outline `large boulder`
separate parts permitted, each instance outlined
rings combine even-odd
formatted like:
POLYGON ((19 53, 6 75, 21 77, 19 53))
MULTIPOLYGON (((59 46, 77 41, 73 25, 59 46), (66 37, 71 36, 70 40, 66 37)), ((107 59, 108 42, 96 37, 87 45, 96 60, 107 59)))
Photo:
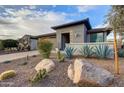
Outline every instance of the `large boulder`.
POLYGON ((38 72, 40 70, 46 69, 47 73, 48 72, 52 71, 55 67, 55 63, 50 59, 44 59, 36 65, 35 70, 38 72))
POLYGON ((71 63, 68 67, 68 69, 67 74, 68 72, 68 76, 72 81, 74 76, 73 65, 71 63))
POLYGON ((113 75, 108 71, 102 68, 96 66, 88 62, 84 61, 83 61, 80 59, 76 59, 73 64, 70 64, 68 68, 68 78, 69 76, 70 80, 74 81, 72 82, 76 84, 83 82, 85 82, 85 81, 92 84, 93 83, 100 86, 107 86, 112 83, 112 82, 114 79, 114 75, 113 75))

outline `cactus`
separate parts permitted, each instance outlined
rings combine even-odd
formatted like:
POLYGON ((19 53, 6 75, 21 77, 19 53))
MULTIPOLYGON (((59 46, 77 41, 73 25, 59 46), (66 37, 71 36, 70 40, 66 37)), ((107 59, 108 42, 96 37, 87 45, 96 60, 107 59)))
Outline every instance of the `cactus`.
POLYGON ((4 80, 15 76, 16 74, 17 73, 13 70, 9 70, 7 71, 6 71, 0 74, 0 80, 4 80))
POLYGON ((57 52, 57 60, 60 62, 64 62, 65 57, 64 57, 63 53, 62 55, 59 49, 57 52))
POLYGON ((35 76, 31 79, 32 84, 36 83, 41 80, 45 78, 47 74, 46 69, 42 69, 44 70, 39 70, 39 72, 37 72, 35 76))

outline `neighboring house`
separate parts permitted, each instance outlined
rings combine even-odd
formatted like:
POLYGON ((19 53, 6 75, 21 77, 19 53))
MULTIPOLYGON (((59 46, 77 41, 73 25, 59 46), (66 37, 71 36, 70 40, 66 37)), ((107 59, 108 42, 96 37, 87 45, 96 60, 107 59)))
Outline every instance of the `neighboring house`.
MULTIPOLYGON (((45 39, 46 39, 53 43, 53 49, 58 48, 62 50, 64 50, 66 43, 81 43, 96 42, 105 42, 108 34, 113 30, 110 28, 97 28, 93 29, 90 24, 88 17, 87 19, 82 20, 74 22, 72 22, 56 26, 52 27, 50 27, 56 31, 57 32, 53 33, 45 34, 37 36, 35 36, 35 39, 38 38, 38 41, 45 39)), ((33 45, 37 43, 33 43, 29 45, 31 45, 31 47, 34 46, 36 47, 38 45, 33 45)))
POLYGON ((39 39, 34 36, 29 35, 25 35, 17 41, 19 41, 19 50, 36 50, 37 48, 37 39, 39 39))

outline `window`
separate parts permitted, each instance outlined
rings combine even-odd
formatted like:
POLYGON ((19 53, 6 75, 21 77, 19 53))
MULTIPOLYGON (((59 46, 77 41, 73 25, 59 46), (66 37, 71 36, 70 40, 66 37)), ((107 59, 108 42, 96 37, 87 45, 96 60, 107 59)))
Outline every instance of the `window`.
POLYGON ((90 34, 90 42, 104 42, 104 33, 93 33, 95 34, 90 34))

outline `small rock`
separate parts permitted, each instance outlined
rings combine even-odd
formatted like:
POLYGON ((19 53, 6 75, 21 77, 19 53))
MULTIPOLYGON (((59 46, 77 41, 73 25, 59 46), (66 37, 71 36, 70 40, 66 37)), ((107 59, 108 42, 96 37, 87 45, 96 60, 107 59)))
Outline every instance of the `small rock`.
POLYGON ((7 64, 11 62, 12 61, 7 60, 9 61, 4 61, 3 63, 7 64))
POLYGON ((28 62, 23 62, 19 64, 19 65, 23 66, 28 64, 28 62))

